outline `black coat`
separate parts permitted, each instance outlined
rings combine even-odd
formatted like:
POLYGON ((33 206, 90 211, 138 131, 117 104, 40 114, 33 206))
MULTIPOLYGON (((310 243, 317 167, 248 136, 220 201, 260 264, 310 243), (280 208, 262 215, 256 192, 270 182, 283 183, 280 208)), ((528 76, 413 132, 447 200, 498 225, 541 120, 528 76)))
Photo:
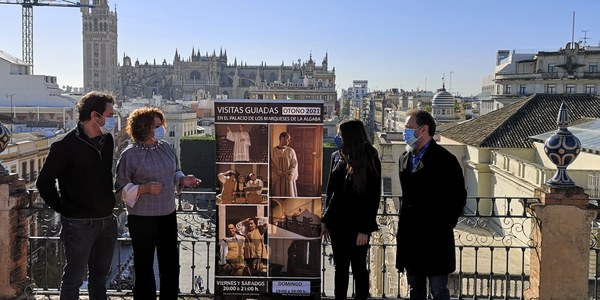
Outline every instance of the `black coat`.
POLYGON ((338 232, 342 230, 346 233, 353 235, 358 232, 368 234, 379 229, 376 220, 381 194, 381 164, 377 152, 373 149, 372 157, 374 170, 367 169, 365 191, 361 194, 355 193, 352 188, 352 181, 351 176, 347 176, 346 166, 347 162, 343 159, 338 151, 332 153, 331 162, 331 170, 327 186, 325 208, 322 220, 330 231, 338 232))
POLYGON ((456 268, 454 229, 466 203, 466 189, 462 169, 456 157, 451 153, 432 140, 422 157, 416 172, 412 173, 411 168, 410 156, 407 152, 400 162, 400 181, 402 189, 402 202, 399 219, 397 238, 397 255, 396 266, 400 272, 406 269, 409 275, 439 275, 452 273, 456 268))
POLYGON ((114 144, 112 134, 107 134, 102 137, 99 147, 94 146, 86 135, 82 127, 78 125, 75 129, 68 133, 63 139, 52 144, 49 153, 37 179, 36 186, 41 196, 48 206, 65 217, 77 219, 90 219, 107 217, 112 214, 116 199, 113 190, 113 174, 112 169, 114 144), (56 187, 57 179, 60 192, 56 187))

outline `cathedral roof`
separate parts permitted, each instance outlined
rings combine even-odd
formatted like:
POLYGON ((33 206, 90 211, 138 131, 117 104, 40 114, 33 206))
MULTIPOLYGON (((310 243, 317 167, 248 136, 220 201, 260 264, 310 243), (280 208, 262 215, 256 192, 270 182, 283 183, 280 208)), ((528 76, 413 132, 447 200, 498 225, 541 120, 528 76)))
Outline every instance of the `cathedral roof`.
POLYGON ((535 94, 509 105, 458 125, 446 129, 439 128, 440 135, 465 144, 485 148, 530 148, 534 146, 530 137, 557 129, 556 119, 560 106, 563 101, 568 105, 570 122, 574 122, 584 118, 600 118, 600 98, 587 94, 535 94))

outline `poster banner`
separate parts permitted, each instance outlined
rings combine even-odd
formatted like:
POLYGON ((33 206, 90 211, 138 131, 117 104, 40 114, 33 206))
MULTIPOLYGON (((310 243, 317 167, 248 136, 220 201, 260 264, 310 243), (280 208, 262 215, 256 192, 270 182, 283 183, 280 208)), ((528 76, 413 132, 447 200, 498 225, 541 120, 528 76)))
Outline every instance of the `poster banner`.
POLYGON ((215 116, 217 196, 217 233, 215 281, 215 299, 320 299, 321 283, 321 241, 320 237, 323 145, 323 101, 313 100, 230 100, 215 100, 215 116))

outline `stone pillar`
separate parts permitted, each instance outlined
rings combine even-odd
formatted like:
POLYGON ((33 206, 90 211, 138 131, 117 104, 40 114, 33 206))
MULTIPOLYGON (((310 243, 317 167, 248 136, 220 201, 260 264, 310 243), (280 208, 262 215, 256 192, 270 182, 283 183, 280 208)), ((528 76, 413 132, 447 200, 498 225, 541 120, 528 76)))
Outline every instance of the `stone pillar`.
POLYGON ((576 186, 574 181, 568 176, 566 168, 580 154, 581 146, 580 140, 568 130, 568 110, 566 102, 562 102, 557 119, 558 130, 545 141, 544 151, 557 168, 556 173, 544 186, 536 191, 535 196, 540 199, 541 204, 531 205, 528 209, 535 219, 532 230, 532 236, 536 247, 530 251, 530 288, 524 292, 525 299, 530 300, 572 300, 588 299, 588 284, 590 251, 589 246, 591 230, 591 222, 596 216, 597 212, 588 210, 588 203, 589 197, 581 187, 576 186))
POLYGON ((545 187, 536 191, 536 195, 540 200, 542 204, 532 206, 529 211, 535 216, 537 223, 534 227, 532 236, 537 246, 530 251, 530 288, 524 292, 525 299, 530 300, 544 299, 549 300, 579 300, 588 298, 588 284, 590 251, 589 246, 591 229, 590 225, 592 220, 596 217, 596 211, 587 210, 588 196, 581 187, 559 188, 545 187))
POLYGON ((19 180, 17 174, 0 175, 0 299, 13 299, 22 294, 25 286, 30 282, 27 276, 27 251, 29 228, 29 220, 27 211, 22 209, 27 206, 28 196, 25 189, 25 181, 19 180))

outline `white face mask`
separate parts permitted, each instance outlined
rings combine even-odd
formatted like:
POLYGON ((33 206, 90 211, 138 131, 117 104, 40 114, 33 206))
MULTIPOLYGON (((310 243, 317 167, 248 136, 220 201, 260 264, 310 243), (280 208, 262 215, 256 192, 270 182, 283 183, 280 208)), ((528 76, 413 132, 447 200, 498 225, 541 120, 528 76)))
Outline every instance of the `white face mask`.
POLYGON ((115 117, 105 117, 98 113, 101 117, 105 119, 105 123, 104 126, 99 125, 98 123, 94 121, 99 127, 100 131, 101 129, 102 134, 107 134, 112 133, 116 125, 116 121, 115 117))

